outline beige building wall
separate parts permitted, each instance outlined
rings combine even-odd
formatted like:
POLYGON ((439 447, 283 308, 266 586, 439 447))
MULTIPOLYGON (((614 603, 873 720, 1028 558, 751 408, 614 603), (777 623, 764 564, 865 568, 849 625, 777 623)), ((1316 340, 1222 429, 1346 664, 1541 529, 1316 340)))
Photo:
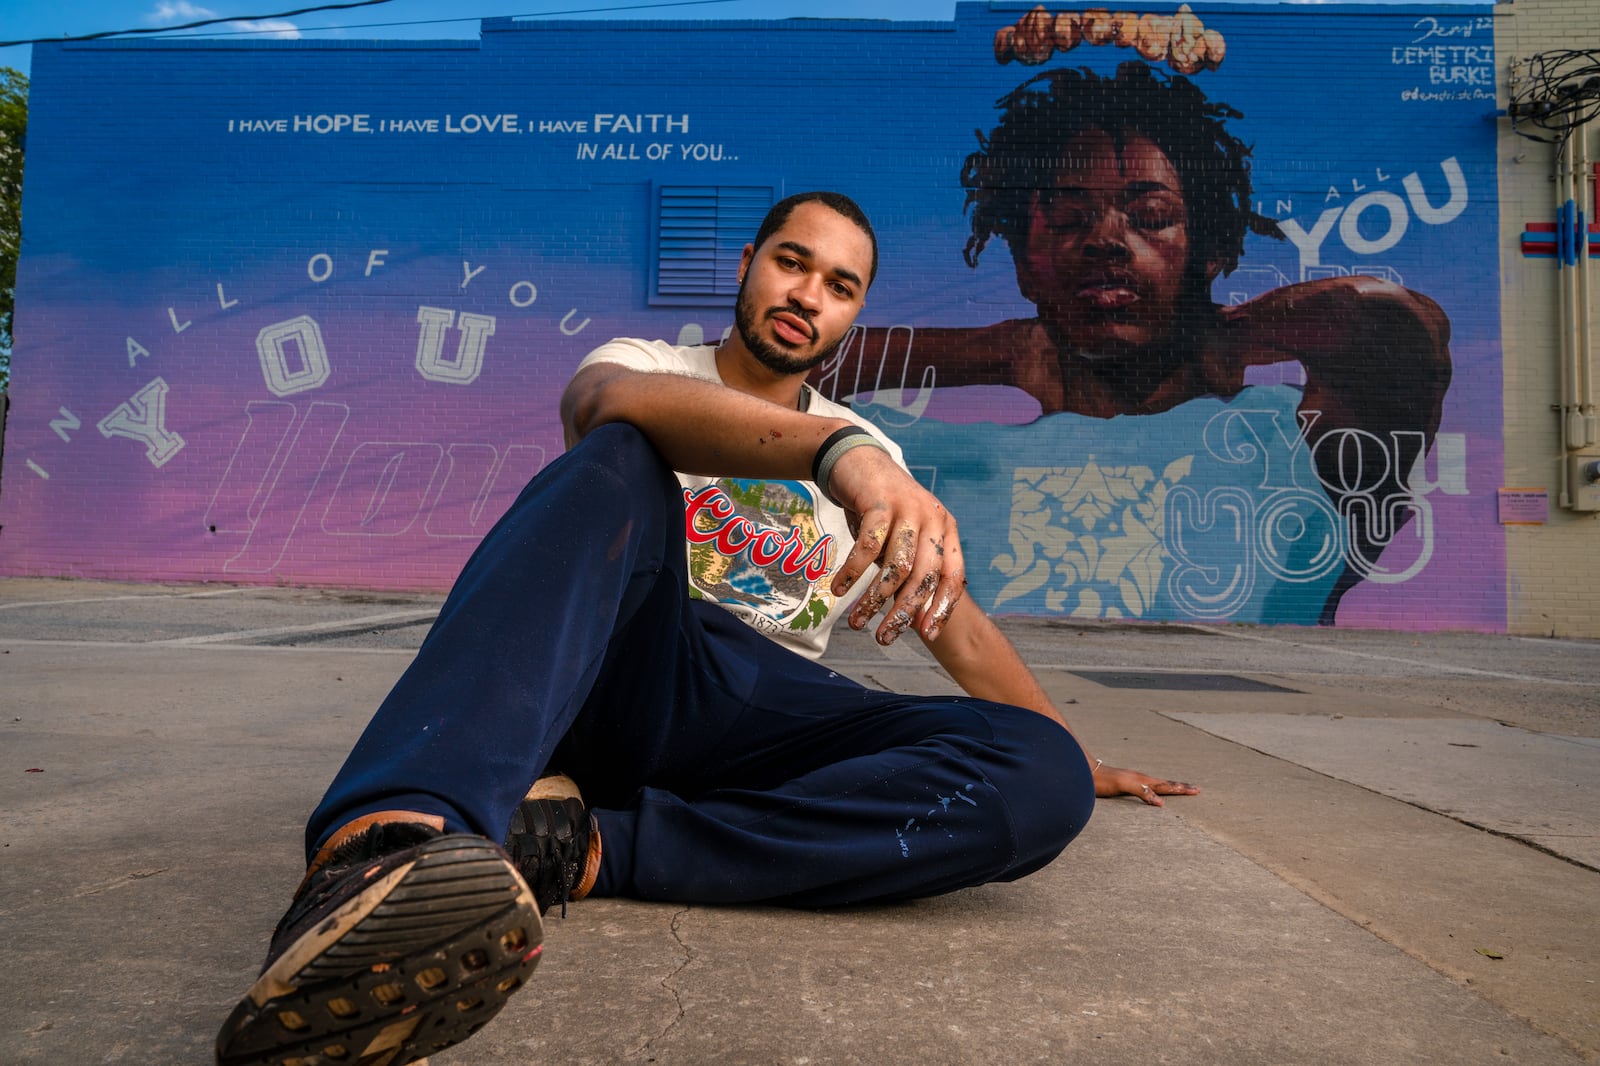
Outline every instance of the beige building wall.
MULTIPOLYGON (((1507 627, 1512 634, 1600 637, 1600 510, 1584 511, 1563 506, 1564 497, 1599 507, 1600 488, 1573 491, 1568 479, 1573 462, 1560 434, 1563 362, 1558 293, 1564 271, 1550 258, 1526 258, 1521 250, 1524 227, 1531 222, 1555 222, 1557 209, 1557 147, 1515 135, 1510 118, 1500 118, 1500 195, 1505 468, 1502 487, 1545 489, 1549 499, 1549 519, 1542 525, 1507 525, 1507 627)), ((1495 38, 1501 107, 1526 94, 1525 64, 1530 57, 1566 50, 1595 50, 1595 64, 1600 67, 1600 3, 1595 0, 1513 0, 1496 8, 1495 38)), ((1587 177, 1577 186, 1586 221, 1594 221, 1594 185, 1587 177)), ((1590 159, 1600 158, 1600 123, 1597 119, 1584 134, 1590 159)), ((1579 283, 1593 292, 1597 279, 1578 269, 1579 283)), ((1600 259, 1588 268, 1600 278, 1600 259)))

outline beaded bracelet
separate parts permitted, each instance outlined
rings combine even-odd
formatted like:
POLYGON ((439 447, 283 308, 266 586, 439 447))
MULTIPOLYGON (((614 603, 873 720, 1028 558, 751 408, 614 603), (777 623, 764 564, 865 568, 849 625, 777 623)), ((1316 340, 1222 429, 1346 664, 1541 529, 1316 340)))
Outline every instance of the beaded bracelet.
POLYGON ((837 506, 839 502, 829 490, 829 482, 833 468, 845 454, 856 447, 867 446, 887 451, 885 447, 870 431, 858 426, 848 426, 835 431, 824 440, 814 456, 812 467, 813 481, 825 497, 837 506))

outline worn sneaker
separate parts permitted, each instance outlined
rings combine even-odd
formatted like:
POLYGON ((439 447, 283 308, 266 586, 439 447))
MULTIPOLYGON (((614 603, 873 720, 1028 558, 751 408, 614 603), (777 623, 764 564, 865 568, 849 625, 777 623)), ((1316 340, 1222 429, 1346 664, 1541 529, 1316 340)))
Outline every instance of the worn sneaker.
POLYGON ((601 852, 600 838, 593 814, 585 807, 575 782, 560 774, 541 778, 519 804, 511 820, 505 847, 516 867, 531 888, 541 915, 558 902, 564 919, 568 902, 582 899, 595 884, 601 852))
POLYGON ((386 822, 372 827, 339 846, 309 874, 275 932, 262 974, 223 1025, 215 1045, 218 1066, 297 1066, 341 1062, 402 1066, 463 1040, 488 1022, 535 969, 541 951, 543 927, 532 894, 500 848, 480 836, 443 834, 425 825, 386 822))

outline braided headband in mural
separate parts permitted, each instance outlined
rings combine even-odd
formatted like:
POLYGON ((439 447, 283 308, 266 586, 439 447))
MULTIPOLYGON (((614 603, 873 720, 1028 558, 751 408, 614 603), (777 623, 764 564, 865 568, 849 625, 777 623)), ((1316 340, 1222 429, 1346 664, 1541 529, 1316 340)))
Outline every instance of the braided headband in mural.
POLYGON ((1014 59, 1028 66, 1042 64, 1056 52, 1067 53, 1081 44, 1135 49, 1146 60, 1166 63, 1176 71, 1185 75, 1219 67, 1226 56, 1226 41, 1219 31, 1207 29, 1186 3, 1171 15, 1094 8, 1079 12, 1049 12, 1041 5, 1028 12, 1014 25, 1000 28, 994 39, 994 58, 1003 65, 1014 59))

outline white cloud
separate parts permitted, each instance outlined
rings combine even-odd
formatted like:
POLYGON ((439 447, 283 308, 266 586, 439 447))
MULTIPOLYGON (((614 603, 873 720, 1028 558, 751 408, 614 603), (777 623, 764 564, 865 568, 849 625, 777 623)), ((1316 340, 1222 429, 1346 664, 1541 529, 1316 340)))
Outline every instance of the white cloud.
MULTIPOLYGON (((159 0, 145 21, 157 24, 186 23, 219 18, 216 12, 185 0, 159 0)), ((235 20, 225 24, 230 28, 280 39, 300 39, 301 31, 294 22, 281 19, 263 19, 259 20, 235 20)))
POLYGON ((301 33, 296 23, 279 19, 271 20, 239 20, 228 24, 232 27, 257 33, 279 39, 300 39, 301 33))
POLYGON ((159 0, 152 13, 146 16, 146 21, 156 23, 188 22, 217 17, 215 12, 191 3, 186 0, 159 0))

